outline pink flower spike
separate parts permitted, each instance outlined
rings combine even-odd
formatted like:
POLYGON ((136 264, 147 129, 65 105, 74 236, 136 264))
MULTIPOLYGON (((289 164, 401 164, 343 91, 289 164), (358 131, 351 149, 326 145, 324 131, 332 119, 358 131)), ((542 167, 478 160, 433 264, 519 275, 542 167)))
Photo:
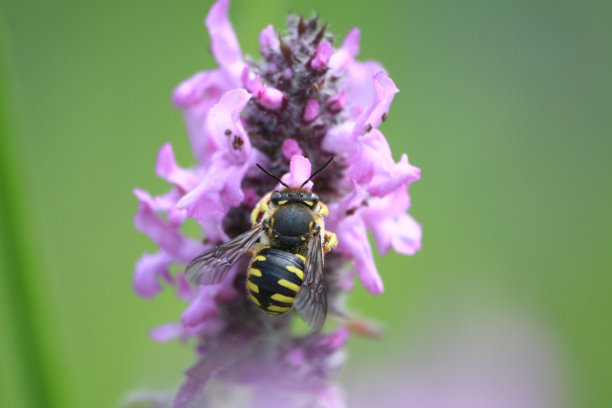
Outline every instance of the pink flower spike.
MULTIPOLYGON (((311 164, 309 160, 303 156, 295 154, 291 159, 290 166, 290 172, 282 177, 282 181, 286 184, 292 187, 299 187, 305 181, 310 177, 311 171, 311 164)), ((313 183, 314 182, 310 181, 303 187, 310 189, 312 189, 313 183)))
POLYGON ((244 66, 240 47, 233 28, 229 20, 229 0, 218 0, 212 6, 205 20, 205 24, 208 29, 211 39, 211 46, 212 52, 219 65, 225 69, 235 77, 239 77, 244 66))
POLYGON ((277 36, 272 25, 269 25, 261 31, 259 38, 259 42, 262 48, 261 49, 264 54, 270 51, 274 51, 279 49, 279 41, 277 36))
POLYGON ((312 99, 309 99, 305 108, 303 117, 305 122, 309 122, 315 119, 319 114, 319 104, 316 100, 312 99))
POLYGON ((339 50, 332 47, 334 35, 320 18, 289 15, 286 30, 266 26, 259 34, 260 58, 243 57, 229 17, 230 0, 211 0, 212 6, 205 19, 218 68, 194 74, 175 88, 171 101, 182 113, 194 157, 188 168, 180 166, 169 142, 160 148, 155 165, 157 175, 170 183, 165 193, 153 196, 144 190, 134 190, 139 206, 134 218, 135 229, 147 235, 159 249, 141 256, 134 267, 133 284, 136 294, 149 299, 165 289, 187 304, 178 323, 162 325, 150 333, 154 341, 189 340, 198 356, 172 402, 166 397, 163 407, 186 408, 203 404, 232 406, 345 408, 342 390, 331 383, 343 364, 348 336, 372 333, 353 322, 341 301, 357 280, 374 296, 385 291, 376 267, 369 238, 372 234, 378 250, 412 254, 421 247, 421 227, 409 214, 408 184, 420 177, 420 170, 409 163, 407 154, 395 163, 388 141, 377 127, 386 116, 397 89, 378 61, 357 62, 361 32, 354 27, 347 33, 339 50), (314 190, 320 202, 301 190, 304 207, 319 208, 327 232, 335 233, 339 242, 321 261, 326 288, 327 309, 300 302, 306 297, 296 298, 296 314, 285 296, 270 296, 263 286, 272 272, 254 265, 269 253, 284 258, 307 242, 281 216, 284 205, 290 217, 301 217, 292 197, 277 199, 278 182, 289 188, 314 190), (214 285, 197 285, 198 275, 216 272, 221 274, 214 285), (301 318, 312 329, 307 334, 293 331, 293 321, 301 318), (334 316, 341 318, 336 329, 322 323, 334 316), (217 401, 216 387, 232 391, 217 401), (271 226, 280 234, 269 238, 264 229, 271 226), (269 209, 279 209, 279 217, 268 218, 269 209), (324 170, 320 167, 332 155, 324 170), (308 181, 316 169, 315 181, 308 181))
POLYGON ((354 58, 359 54, 360 46, 360 37, 361 33, 359 29, 355 27, 348 32, 340 49, 335 52, 330 58, 329 63, 329 67, 335 70, 341 70, 354 61, 354 58))
POLYGON ((283 156, 289 160, 295 155, 302 155, 302 151, 297 141, 293 139, 288 139, 284 141, 281 149, 283 156))
POLYGON ((322 41, 318 44, 315 56, 311 62, 311 67, 316 69, 325 67, 331 56, 333 52, 333 48, 331 44, 327 41, 322 41))

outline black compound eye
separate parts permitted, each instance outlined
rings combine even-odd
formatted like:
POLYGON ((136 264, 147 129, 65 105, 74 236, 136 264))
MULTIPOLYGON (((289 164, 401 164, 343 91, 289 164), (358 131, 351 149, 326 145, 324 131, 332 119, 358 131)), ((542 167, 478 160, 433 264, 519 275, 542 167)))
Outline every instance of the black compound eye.
POLYGON ((281 197, 281 196, 280 192, 273 192, 271 196, 271 201, 276 204, 280 201, 281 197))

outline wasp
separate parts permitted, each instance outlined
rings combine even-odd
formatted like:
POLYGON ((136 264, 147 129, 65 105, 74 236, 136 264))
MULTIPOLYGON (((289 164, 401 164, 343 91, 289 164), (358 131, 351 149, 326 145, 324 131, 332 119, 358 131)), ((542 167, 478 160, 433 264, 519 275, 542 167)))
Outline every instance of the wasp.
POLYGON ((317 195, 304 186, 333 160, 333 156, 298 187, 289 186, 258 164, 261 170, 284 186, 278 191, 272 191, 263 196, 253 210, 251 216, 251 229, 222 244, 204 251, 190 262, 185 271, 185 277, 190 283, 198 285, 211 285, 221 283, 233 264, 245 254, 252 256, 247 269, 246 292, 253 303, 268 314, 277 316, 288 313, 293 307, 313 331, 319 331, 325 322, 327 311, 326 289, 323 275, 324 255, 338 244, 336 234, 325 230, 324 219, 329 213, 328 207, 320 201, 317 195))

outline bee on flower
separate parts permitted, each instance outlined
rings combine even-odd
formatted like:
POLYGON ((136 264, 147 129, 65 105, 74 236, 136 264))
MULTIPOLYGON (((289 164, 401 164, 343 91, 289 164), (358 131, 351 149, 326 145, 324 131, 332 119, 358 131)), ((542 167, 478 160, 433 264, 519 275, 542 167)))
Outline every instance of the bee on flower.
POLYGON ((292 309, 294 302, 299 313, 312 330, 318 331, 322 328, 327 312, 326 291, 323 274, 323 254, 337 245, 337 238, 335 234, 324 229, 323 216, 328 214, 328 207, 319 201, 318 196, 304 186, 331 162, 333 157, 299 186, 289 186, 259 165, 260 169, 283 185, 284 189, 266 194, 255 207, 251 216, 252 228, 227 242, 206 250, 191 261, 185 271, 186 279, 191 283, 204 285, 221 283, 231 267, 243 255, 249 252, 253 255, 248 267, 247 290, 249 298, 261 309, 271 315, 280 315, 292 309))
POLYGON ((135 217, 136 228, 150 237, 160 248, 155 254, 144 254, 136 264, 133 284, 137 294, 151 298, 162 290, 161 280, 174 287, 179 297, 189 304, 178 323, 163 324, 150 333, 159 342, 194 339, 199 357, 173 400, 173 408, 184 408, 211 397, 210 384, 247 384, 254 402, 264 394, 270 406, 343 407, 341 390, 330 382, 341 366, 341 355, 349 334, 341 298, 350 290, 355 273, 368 291, 375 295, 383 293, 383 282, 375 266, 367 232, 371 231, 379 251, 414 254, 421 246, 421 228, 407 212, 410 204, 407 185, 420 178, 420 170, 410 164, 405 154, 395 163, 387 141, 377 127, 389 116, 389 108, 398 89, 377 61, 358 62, 360 30, 352 28, 338 49, 333 46, 333 37, 318 20, 289 15, 287 30, 281 36, 269 25, 259 34, 261 61, 245 61, 228 17, 229 0, 215 1, 205 21, 211 37, 211 49, 220 67, 197 73, 176 87, 171 102, 182 112, 195 161, 191 169, 178 166, 170 144, 163 145, 157 157, 156 174, 170 183, 170 191, 157 197, 136 188, 139 209, 135 217), (292 334, 291 323, 294 309, 312 329, 305 335, 292 334), (180 228, 189 217, 201 228, 198 236, 185 237, 180 228), (338 316, 339 327, 327 332, 323 326, 327 316, 338 316), (170 274, 170 266, 179 264, 184 272, 170 274))

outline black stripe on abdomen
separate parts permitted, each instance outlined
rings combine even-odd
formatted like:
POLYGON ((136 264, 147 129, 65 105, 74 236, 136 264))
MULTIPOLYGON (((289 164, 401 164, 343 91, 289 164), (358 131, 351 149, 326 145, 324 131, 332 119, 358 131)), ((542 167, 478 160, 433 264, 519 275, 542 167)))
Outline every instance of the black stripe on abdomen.
POLYGON ((280 315, 292 309, 294 299, 303 282, 304 259, 299 255, 273 248, 264 248, 254 256, 249 267, 247 281, 247 290, 254 303, 269 314, 280 315))

